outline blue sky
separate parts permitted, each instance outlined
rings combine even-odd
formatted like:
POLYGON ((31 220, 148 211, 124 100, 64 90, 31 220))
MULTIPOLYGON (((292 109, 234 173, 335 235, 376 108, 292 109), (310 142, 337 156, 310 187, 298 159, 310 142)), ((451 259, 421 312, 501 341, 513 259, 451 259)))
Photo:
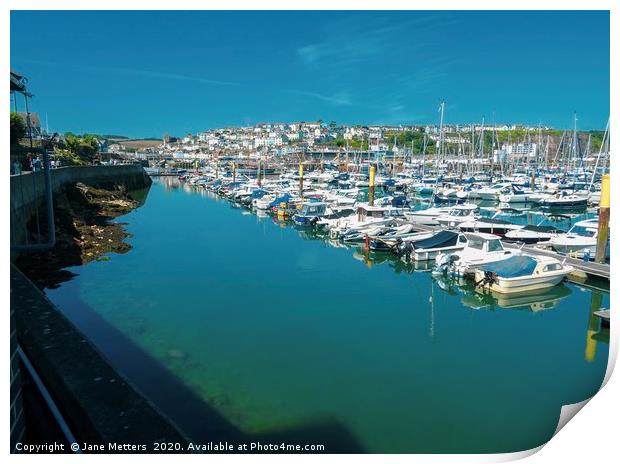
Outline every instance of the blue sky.
POLYGON ((215 127, 320 119, 350 124, 406 124, 437 123, 439 100, 446 99, 446 123, 480 122, 484 115, 487 121, 545 124, 560 128, 572 127, 573 111, 578 113, 580 129, 604 128, 609 114, 609 12, 432 12, 62 12, 11 12, 11 67, 29 77, 33 110, 48 115, 50 130, 123 134, 133 137, 161 136, 164 132, 179 135, 215 127))

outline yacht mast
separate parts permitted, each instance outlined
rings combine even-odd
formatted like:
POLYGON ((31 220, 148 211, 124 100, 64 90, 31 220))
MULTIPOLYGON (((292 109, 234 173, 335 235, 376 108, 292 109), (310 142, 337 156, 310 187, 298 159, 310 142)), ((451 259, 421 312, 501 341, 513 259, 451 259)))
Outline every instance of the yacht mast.
POLYGON ((443 141, 443 129, 444 113, 445 101, 443 100, 442 99, 439 110, 440 112, 440 125, 439 132, 440 130, 439 143, 439 159, 443 165, 444 158, 443 141))

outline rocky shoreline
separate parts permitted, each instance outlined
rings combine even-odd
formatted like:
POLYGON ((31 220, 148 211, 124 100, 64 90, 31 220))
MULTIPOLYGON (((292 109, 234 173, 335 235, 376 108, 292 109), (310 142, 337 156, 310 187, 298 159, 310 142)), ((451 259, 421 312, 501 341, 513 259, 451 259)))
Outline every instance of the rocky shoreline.
POLYGON ((15 262, 16 266, 40 288, 54 288, 76 275, 65 268, 86 264, 94 260, 107 260, 107 253, 126 253, 132 247, 124 240, 131 235, 124 230, 125 223, 113 222, 111 220, 127 213, 139 206, 139 202, 134 199, 123 186, 118 185, 110 189, 96 188, 79 182, 65 187, 60 194, 54 196, 54 205, 56 232, 56 246, 47 252, 25 253, 19 256, 15 262))

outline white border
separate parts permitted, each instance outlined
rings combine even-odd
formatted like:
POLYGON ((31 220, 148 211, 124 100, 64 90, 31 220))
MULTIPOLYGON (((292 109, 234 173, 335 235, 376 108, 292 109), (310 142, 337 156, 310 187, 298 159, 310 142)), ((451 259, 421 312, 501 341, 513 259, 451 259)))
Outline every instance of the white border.
MULTIPOLYGON (((4 38, 1 49, 6 76, 9 67, 10 45, 10 27, 9 10, 47 9, 120 10, 161 10, 170 9, 193 10, 202 9, 225 10, 262 9, 271 10, 339 10, 343 9, 374 10, 582 10, 611 10, 611 58, 611 82, 619 82, 618 65, 618 3, 611 0, 524 0, 518 1, 458 0, 410 1, 329 0, 299 1, 267 0, 251 2, 246 0, 228 0, 224 2, 213 2, 190 0, 165 1, 161 0, 140 1, 136 0, 94 0, 88 2, 69 0, 43 2, 39 0, 4 1, 5 9, 0 25, 4 38)), ((174 457, 174 459, 196 459, 223 462, 237 462, 249 460, 257 462, 280 462, 349 461, 362 462, 390 460, 396 462, 499 462, 529 457, 530 462, 545 463, 560 461, 603 462, 619 455, 620 448, 617 437, 620 390, 618 376, 610 377, 617 358, 618 344, 618 330, 614 325, 611 336, 609 362, 604 388, 589 402, 564 410, 563 414, 572 409, 571 416, 587 403, 586 407, 557 434, 539 453, 537 449, 517 453, 498 455, 271 455, 218 455, 174 457)), ((2 282, 2 296, 8 310, 9 288, 8 256, 9 244, 8 227, 1 227, 0 231, 3 240, 4 270, 2 282)), ((619 106, 617 85, 611 85, 611 121, 610 130, 613 134, 619 106)), ((9 184, 5 181, 2 185, 4 212, 3 218, 8 218, 9 184)), ((9 447, 9 424, 5 414, 5 432, 2 436, 3 448, 7 454, 9 447)), ((146 455, 136 458, 145 461, 169 461, 171 457, 162 455, 146 455)), ((81 459, 103 462, 109 461, 109 455, 90 455, 81 459)), ((50 456, 46 458, 38 457, 33 459, 48 459, 57 462, 80 458, 70 456, 50 456)), ((616 247, 611 245, 613 275, 619 258, 616 247)), ((1 127, 5 148, 10 136, 7 123, 1 127)), ((4 108, 10 108, 8 94, 2 92, 0 99, 4 108)), ((620 188, 612 182, 612 198, 620 199, 620 188)), ((8 372, 8 352, 1 357, 4 373, 8 372)), ((8 459, 30 461, 34 457, 10 455, 8 459)), ((610 298, 611 306, 616 306, 617 295, 612 291, 610 298)), ((2 321, 4 334, 8 334, 6 317, 2 321)), ((616 229, 615 212, 611 217, 612 228, 616 229)), ((8 395, 8 382, 4 382, 5 400, 8 395)))

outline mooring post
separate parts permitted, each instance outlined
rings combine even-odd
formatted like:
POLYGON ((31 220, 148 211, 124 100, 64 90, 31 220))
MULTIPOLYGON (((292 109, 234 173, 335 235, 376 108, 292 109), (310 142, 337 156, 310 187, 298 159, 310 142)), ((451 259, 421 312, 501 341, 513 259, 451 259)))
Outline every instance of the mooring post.
POLYGON ((593 336, 599 331, 599 318, 594 313, 601 308, 602 300, 602 293, 597 290, 592 290, 591 297, 589 317, 588 322, 588 326, 586 334, 585 361, 589 362, 593 362, 596 355, 597 341, 593 336))
POLYGON ((599 206, 599 213, 598 230, 595 262, 600 263, 604 263, 607 249, 607 243, 609 235, 610 202, 610 178, 609 174, 605 174, 602 179, 601 194, 599 206))
POLYGON ((302 162, 300 162, 299 165, 299 194, 302 199, 303 199, 303 183, 304 171, 304 167, 302 162))
POLYGON ((370 206, 374 206, 375 184, 375 176, 376 168, 374 164, 373 163, 370 167, 369 172, 369 193, 368 191, 369 204, 370 206))

